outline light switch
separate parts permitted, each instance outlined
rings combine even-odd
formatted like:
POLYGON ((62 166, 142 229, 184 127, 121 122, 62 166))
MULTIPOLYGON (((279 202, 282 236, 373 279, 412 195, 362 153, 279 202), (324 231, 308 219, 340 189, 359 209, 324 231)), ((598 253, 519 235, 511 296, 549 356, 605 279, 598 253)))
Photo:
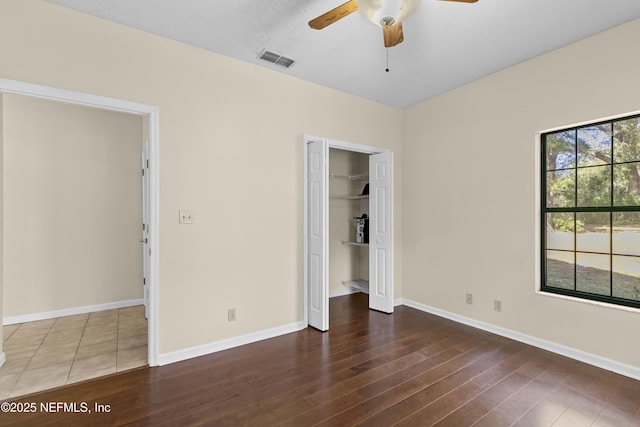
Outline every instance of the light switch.
POLYGON ((194 224, 194 212, 191 210, 179 210, 179 223, 182 224, 194 224))

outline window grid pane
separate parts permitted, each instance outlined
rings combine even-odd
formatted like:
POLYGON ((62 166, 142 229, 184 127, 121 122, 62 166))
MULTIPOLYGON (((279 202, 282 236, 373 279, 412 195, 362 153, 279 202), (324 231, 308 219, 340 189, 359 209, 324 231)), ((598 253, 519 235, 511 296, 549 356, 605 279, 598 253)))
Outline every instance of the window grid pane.
POLYGON ((546 277, 547 285, 552 287, 564 289, 575 290, 575 273, 574 252, 547 251, 547 252, 546 264, 547 266, 546 277))
POLYGON ((601 295, 610 295, 611 286, 610 279, 611 264, 609 255, 606 255, 576 252, 576 290, 584 292, 601 295))
POLYGON ((611 149, 612 151, 611 136, 611 126, 606 124, 581 128, 577 130, 577 147, 578 167, 599 165, 600 164, 611 164, 612 160, 611 149))
POLYGON ((613 233, 612 238, 612 250, 614 254, 625 255, 631 255, 640 256, 640 212, 614 212, 612 215, 612 229, 613 233))
POLYGON ((613 271, 612 278, 612 291, 614 297, 622 298, 631 300, 640 301, 640 257, 624 256, 613 256, 612 261, 612 267, 613 271))
POLYGON ((553 132, 542 136, 542 225, 542 290, 640 308, 640 115, 553 132))
POLYGON ((611 165, 578 168, 577 173, 577 205, 580 207, 603 207, 611 205, 611 165))
POLYGON ((633 161, 640 161, 640 117, 636 117, 630 119, 617 121, 613 123, 613 141, 614 163, 621 163, 633 161))
POLYGON ((574 207, 576 195, 575 180, 576 169, 569 169, 567 170, 562 170, 547 172, 547 189, 546 198, 547 206, 559 208, 566 207, 574 207))
POLYGON ((640 162, 629 162, 631 163, 617 164, 613 165, 613 171, 614 183, 613 187, 614 203, 615 206, 632 206, 640 204, 640 162))

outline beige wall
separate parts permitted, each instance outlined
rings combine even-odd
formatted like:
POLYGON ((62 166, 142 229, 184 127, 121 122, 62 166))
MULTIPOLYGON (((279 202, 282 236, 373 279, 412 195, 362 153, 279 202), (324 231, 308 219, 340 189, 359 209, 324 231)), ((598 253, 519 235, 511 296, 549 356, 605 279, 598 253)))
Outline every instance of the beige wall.
MULTIPOLYGON (((175 351, 302 320, 302 133, 393 149, 396 163, 401 163, 402 115, 401 111, 258 67, 51 5, 42 0, 8 0, 0 3, 0 77, 30 82, 155 105, 160 107, 160 174, 159 343, 160 353, 175 351), (192 209, 195 213, 195 225, 178 225, 178 209, 192 209), (227 308, 237 307, 237 322, 227 323, 227 308)), ((401 289, 401 176, 395 179, 396 289, 401 289)))
POLYGON ((4 94, 4 101, 4 266, 4 317, 12 317, 142 298, 142 260, 140 243, 141 205, 140 153, 142 145, 142 117, 138 116, 59 103, 23 96, 4 94))
POLYGON ((536 195, 536 132, 634 111, 640 109, 640 56, 635 53, 640 35, 640 19, 503 71, 407 109, 405 113, 403 178, 405 195, 404 216, 404 297, 437 308, 574 348, 634 366, 640 366, 640 342, 637 338, 639 313, 535 294, 537 265, 535 248, 537 212, 536 195), (502 313, 493 312, 493 299, 502 299, 502 313), (466 292, 474 293, 474 305, 465 305, 466 292))

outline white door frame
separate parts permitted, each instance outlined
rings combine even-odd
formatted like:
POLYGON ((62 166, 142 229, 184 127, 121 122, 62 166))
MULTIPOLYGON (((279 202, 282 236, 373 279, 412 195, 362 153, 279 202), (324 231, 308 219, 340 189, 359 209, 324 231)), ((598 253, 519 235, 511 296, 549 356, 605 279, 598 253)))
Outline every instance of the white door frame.
POLYGON ((150 366, 158 366, 158 295, 159 273, 159 108, 154 106, 78 92, 18 81, 0 78, 0 93, 8 93, 34 97, 84 106, 139 115, 143 116, 147 121, 148 130, 150 167, 149 168, 149 245, 151 252, 149 258, 149 303, 148 334, 148 362, 150 366))
MULTIPOLYGON (((325 140, 330 150, 332 148, 371 155, 381 153, 391 153, 391 150, 372 146, 336 140, 305 134, 303 136, 303 146, 302 150, 303 154, 303 303, 303 320, 304 324, 309 325, 309 315, 308 311, 309 295, 309 284, 308 277, 309 267, 308 262, 309 248, 308 233, 309 229, 308 188, 308 144, 311 142, 325 140)), ((392 261, 390 275, 391 279, 390 281, 391 299, 393 300, 394 291, 393 274, 393 263, 392 261)), ((393 247, 393 240, 390 245, 393 247)), ((329 232, 327 227, 326 233, 329 232)))

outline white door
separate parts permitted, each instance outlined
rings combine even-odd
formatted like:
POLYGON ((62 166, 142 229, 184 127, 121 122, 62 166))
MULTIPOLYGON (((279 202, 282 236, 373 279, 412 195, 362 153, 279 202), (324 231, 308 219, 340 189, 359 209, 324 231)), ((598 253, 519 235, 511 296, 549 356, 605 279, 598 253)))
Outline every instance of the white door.
POLYGON ((393 299, 393 289, 392 282, 393 278, 392 235, 392 152, 385 152, 369 156, 369 200, 370 206, 369 233, 369 308, 388 313, 392 313, 394 308, 393 299))
POLYGON ((308 322, 310 326, 322 331, 328 330, 329 326, 328 299, 328 183, 328 144, 324 139, 316 142, 309 142, 307 148, 307 183, 308 221, 307 228, 308 250, 307 268, 308 274, 307 280, 308 284, 308 322))
POLYGON ((150 182, 149 171, 149 166, 148 143, 144 142, 142 153, 142 234, 140 242, 142 243, 143 275, 142 281, 143 289, 143 297, 145 309, 145 317, 148 318, 149 306, 149 289, 150 255, 149 234, 150 210, 149 187, 150 182))

